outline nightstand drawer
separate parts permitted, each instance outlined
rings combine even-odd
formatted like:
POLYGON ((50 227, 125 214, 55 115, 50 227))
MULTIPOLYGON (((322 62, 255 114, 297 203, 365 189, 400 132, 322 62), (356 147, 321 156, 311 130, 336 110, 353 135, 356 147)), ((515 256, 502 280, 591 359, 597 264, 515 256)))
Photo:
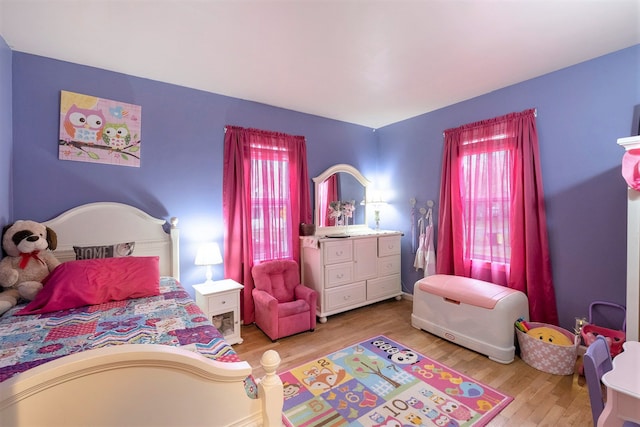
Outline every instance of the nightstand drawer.
POLYGON ((208 311, 231 310, 237 307, 237 293, 228 293, 230 294, 214 295, 210 295, 207 299, 207 303, 208 311))

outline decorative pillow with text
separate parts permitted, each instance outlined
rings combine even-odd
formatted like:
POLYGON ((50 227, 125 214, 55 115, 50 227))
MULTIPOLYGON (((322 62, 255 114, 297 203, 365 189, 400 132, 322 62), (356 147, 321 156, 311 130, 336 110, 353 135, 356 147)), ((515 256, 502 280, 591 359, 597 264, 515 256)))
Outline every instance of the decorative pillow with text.
POLYGON ((128 242, 126 243, 121 243, 113 245, 91 246, 81 247, 83 246, 73 246, 76 257, 76 260, 110 258, 132 256, 136 242, 128 242))

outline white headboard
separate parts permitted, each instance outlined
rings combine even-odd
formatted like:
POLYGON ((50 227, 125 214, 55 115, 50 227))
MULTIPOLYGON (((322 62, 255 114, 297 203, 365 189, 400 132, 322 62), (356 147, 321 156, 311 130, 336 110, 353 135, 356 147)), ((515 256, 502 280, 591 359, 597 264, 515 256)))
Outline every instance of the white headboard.
POLYGON ((83 205, 73 208, 50 220, 42 223, 56 232, 58 242, 57 249, 53 252, 61 262, 75 259, 75 253, 72 246, 91 246, 112 245, 128 242, 135 242, 133 256, 160 256, 160 274, 164 276, 171 276, 179 280, 179 230, 177 226, 178 218, 172 217, 169 235, 163 228, 166 220, 155 218, 137 208, 124 204, 113 202, 98 202, 83 205))

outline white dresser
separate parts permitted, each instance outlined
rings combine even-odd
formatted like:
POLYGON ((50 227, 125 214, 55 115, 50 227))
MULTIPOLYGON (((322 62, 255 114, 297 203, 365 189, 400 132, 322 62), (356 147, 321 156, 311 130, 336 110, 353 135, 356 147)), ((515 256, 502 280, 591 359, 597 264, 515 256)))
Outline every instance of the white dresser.
POLYGON ((393 297, 399 299, 402 293, 400 273, 401 267, 401 232, 375 232, 370 234, 339 238, 323 237, 306 238, 301 247, 301 273, 302 283, 318 292, 317 315, 321 323, 325 323, 328 316, 393 297))

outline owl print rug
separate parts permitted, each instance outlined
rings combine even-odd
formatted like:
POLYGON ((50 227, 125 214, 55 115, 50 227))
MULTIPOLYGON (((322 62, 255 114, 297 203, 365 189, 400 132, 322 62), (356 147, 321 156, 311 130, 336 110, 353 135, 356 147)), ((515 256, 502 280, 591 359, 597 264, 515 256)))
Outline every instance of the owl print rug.
POLYGON ((284 385, 284 412, 285 424, 292 426, 392 426, 396 427, 439 426, 484 426, 514 399, 384 336, 376 336, 293 369, 280 375, 284 385))

